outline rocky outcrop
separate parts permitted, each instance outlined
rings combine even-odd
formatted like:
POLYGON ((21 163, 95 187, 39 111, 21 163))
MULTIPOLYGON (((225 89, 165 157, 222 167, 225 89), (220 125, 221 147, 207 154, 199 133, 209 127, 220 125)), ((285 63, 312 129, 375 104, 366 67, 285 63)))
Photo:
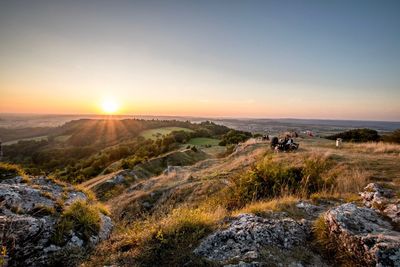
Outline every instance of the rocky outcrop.
POLYGON ((370 183, 364 188, 364 192, 360 193, 360 194, 366 207, 372 208, 379 213, 389 218, 396 224, 400 225, 400 203, 399 199, 395 198, 395 193, 394 191, 383 186, 375 183, 370 183))
POLYGON ((16 177, 11 179, 1 180, 0 185, 0 236, 2 244, 6 246, 7 251, 6 260, 9 266, 54 266, 61 263, 62 266, 73 266, 92 248, 100 241, 108 238, 113 225, 109 217, 99 213, 101 219, 99 231, 91 236, 87 239, 83 238, 83 233, 74 229, 69 231, 63 238, 62 242, 56 242, 53 237, 56 230, 56 226, 64 209, 71 205, 78 200, 87 200, 87 196, 82 192, 78 191, 71 186, 58 184, 44 177, 31 178, 29 183, 22 183, 22 177, 16 177))
POLYGON ((354 262, 364 266, 400 266, 400 233, 394 229, 390 223, 382 219, 380 215, 371 208, 357 207, 355 204, 347 203, 328 211, 324 217, 329 238, 333 245, 338 251, 352 259, 354 262))
POLYGON ((289 254, 292 250, 297 249, 305 244, 310 236, 311 228, 309 223, 305 220, 297 221, 290 218, 276 219, 267 219, 249 214, 243 214, 236 217, 227 229, 220 230, 212 234, 203 240, 199 246, 194 251, 194 253, 209 260, 225 264, 235 262, 239 262, 235 265, 227 265, 230 266, 265 266, 264 261, 275 264, 289 260, 288 265, 292 264, 294 266, 301 261, 289 254), (258 262, 261 258, 263 263, 258 262), (278 261, 273 263, 272 261, 278 261))

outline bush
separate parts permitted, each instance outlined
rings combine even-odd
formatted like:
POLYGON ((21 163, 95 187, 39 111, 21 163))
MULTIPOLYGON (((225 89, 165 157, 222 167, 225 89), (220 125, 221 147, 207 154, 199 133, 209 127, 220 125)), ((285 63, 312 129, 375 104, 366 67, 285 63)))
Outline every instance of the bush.
POLYGON ((400 129, 398 129, 393 132, 389 134, 383 136, 383 138, 382 138, 384 142, 387 142, 400 144, 400 129))
POLYGON ((82 200, 77 200, 65 209, 61 215, 57 223, 55 232, 53 236, 54 243, 61 244, 64 240, 64 238, 71 230, 79 234, 83 240, 88 241, 91 236, 95 235, 99 232, 101 220, 100 215, 99 208, 95 206, 91 205, 86 201, 82 200))
POLYGON ((335 139, 340 138, 344 141, 359 142, 367 142, 371 141, 376 142, 380 140, 381 138, 377 131, 375 130, 365 128, 363 129, 355 129, 336 134, 334 135, 328 136, 325 138, 332 140, 337 140, 335 139))
POLYGON ((230 131, 223 135, 222 138, 221 142, 219 144, 220 146, 224 146, 232 144, 237 144, 245 141, 252 137, 252 135, 250 132, 246 132, 237 130, 230 130, 230 131))
POLYGON ((275 160, 271 157, 267 157, 248 171, 231 180, 231 186, 223 192, 223 198, 228 209, 241 207, 250 202, 262 199, 288 195, 296 195, 304 197, 309 197, 312 193, 329 188, 334 186, 333 181, 328 174, 326 178, 324 175, 330 167, 328 159, 323 156, 318 155, 304 160, 300 164, 296 164, 284 161, 279 161, 275 160))

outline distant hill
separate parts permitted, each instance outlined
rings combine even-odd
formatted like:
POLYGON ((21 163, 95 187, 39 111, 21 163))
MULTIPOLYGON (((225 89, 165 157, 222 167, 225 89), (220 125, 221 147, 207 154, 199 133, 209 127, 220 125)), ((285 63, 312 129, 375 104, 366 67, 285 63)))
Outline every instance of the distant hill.
MULTIPOLYGON (((22 165, 30 174, 39 174, 43 172, 56 175, 62 179, 73 183, 82 182, 103 172, 113 163, 125 159, 115 168, 131 167, 167 152, 179 149, 181 145, 190 145, 190 140, 196 138, 212 138, 216 140, 225 140, 229 138, 230 142, 226 142, 222 145, 243 141, 251 137, 251 133, 232 130, 230 128, 207 121, 199 123, 192 123, 188 121, 164 120, 144 120, 138 119, 106 120, 82 119, 68 122, 61 126, 42 129, 40 138, 24 139, 12 144, 3 146, 4 160, 22 165), (158 134, 156 136, 143 134, 149 132, 158 134)), ((25 129, 7 129, 7 134, 22 132, 28 134, 32 128, 25 129)))

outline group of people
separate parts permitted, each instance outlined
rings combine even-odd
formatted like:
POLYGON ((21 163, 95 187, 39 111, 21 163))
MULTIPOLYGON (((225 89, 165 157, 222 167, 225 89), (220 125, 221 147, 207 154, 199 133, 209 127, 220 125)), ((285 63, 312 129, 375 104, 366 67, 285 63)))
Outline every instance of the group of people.
POLYGON ((288 135, 287 135, 282 139, 278 139, 277 137, 273 137, 271 140, 271 148, 275 150, 276 151, 290 151, 297 150, 299 145, 296 143, 294 141, 292 137, 288 135))

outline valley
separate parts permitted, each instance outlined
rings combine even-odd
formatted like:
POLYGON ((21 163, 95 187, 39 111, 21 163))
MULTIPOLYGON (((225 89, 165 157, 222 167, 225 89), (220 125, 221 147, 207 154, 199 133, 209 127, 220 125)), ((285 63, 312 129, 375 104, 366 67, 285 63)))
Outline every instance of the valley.
MULTIPOLYGON (((63 185, 71 183, 86 196, 87 205, 103 205, 112 223, 112 232, 108 226, 107 238, 103 237, 93 250, 85 254, 87 238, 78 231, 74 234, 83 240, 79 248, 82 258, 78 260, 80 266, 97 266, 107 264, 122 266, 239 266, 246 263, 250 266, 277 266, 284 261, 287 266, 295 264, 306 266, 329 266, 344 265, 357 261, 341 255, 342 249, 325 249, 323 244, 334 242, 336 237, 319 232, 328 231, 326 217, 329 212, 344 207, 358 213, 366 201, 360 194, 368 184, 385 187, 399 197, 400 187, 400 145, 392 143, 345 142, 337 148, 334 141, 300 132, 295 141, 300 145, 296 152, 277 152, 272 149, 270 142, 250 133, 231 129, 208 121, 196 124, 179 121, 149 121, 137 120, 105 121, 77 120, 55 128, 50 128, 48 140, 23 140, 13 144, 4 146, 5 160, 20 164, 31 181, 39 180, 41 189, 44 183, 38 176, 38 169, 51 180, 63 185), (40 161, 38 156, 65 159, 68 149, 74 158, 80 150, 83 157, 60 164, 47 165, 48 160, 40 161), (338 258, 325 259, 325 253, 334 253, 338 258), (88 174, 87 169, 96 167, 96 171, 88 174), (282 237, 291 245, 280 244, 282 237), (16 154, 12 154, 11 149, 17 149, 16 154), (62 152, 58 157, 55 151, 62 152)), ((64 204, 63 194, 52 197, 59 208, 48 207, 55 221, 61 221, 70 206, 64 204)), ((397 200, 385 200, 377 211, 394 218, 392 231, 397 231, 396 210, 386 211, 397 200)), ((56 254, 46 254, 46 261, 54 261, 53 256, 71 246, 65 233, 58 240, 67 247, 61 247, 56 254)), ((4 187, 6 207, 14 212, 15 208, 8 196, 8 187, 4 187)), ((45 213, 41 213, 34 219, 47 218, 45 213)), ((51 238, 47 246, 53 247, 51 238)), ((27 180, 27 187, 33 184, 27 180)), ((47 200, 39 200, 51 205, 47 200)), ((13 248, 8 248, 12 256, 13 248)), ((35 259, 40 255, 30 255, 35 259)), ((380 261, 374 257, 371 261, 380 261)))

